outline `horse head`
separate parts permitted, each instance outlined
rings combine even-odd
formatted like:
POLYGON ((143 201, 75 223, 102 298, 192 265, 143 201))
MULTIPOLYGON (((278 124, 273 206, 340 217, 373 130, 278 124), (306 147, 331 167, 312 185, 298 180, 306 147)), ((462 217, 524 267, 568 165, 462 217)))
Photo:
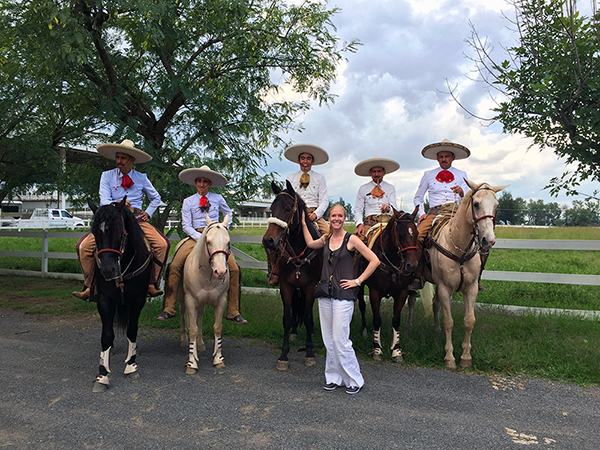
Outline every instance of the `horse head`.
POLYGON ((402 271, 405 273, 412 273, 416 270, 418 263, 417 253, 418 249, 418 243, 417 239, 418 235, 417 228, 415 224, 415 218, 418 208, 415 208, 412 214, 402 211, 397 211, 392 207, 393 213, 392 217, 386 226, 386 230, 389 229, 388 233, 391 239, 391 243, 402 262, 402 271))
POLYGON ((499 203, 495 194, 508 186, 491 186, 486 183, 477 184, 465 179, 465 181, 471 189, 465 196, 463 202, 468 204, 470 201, 471 214, 467 216, 476 233, 479 245, 483 252, 488 252, 495 243, 496 239, 494 231, 497 208, 499 203))
POLYGON ((276 196, 270 207, 272 216, 268 220, 268 227, 262 241, 264 248, 271 250, 275 250, 280 247, 283 238, 293 232, 300 230, 301 220, 300 212, 305 210, 305 204, 294 190, 290 182, 286 179, 286 189, 282 190, 274 181, 271 185, 273 192, 276 196))
POLYGON ((125 223, 123 215, 126 199, 125 197, 121 202, 117 203, 116 206, 108 205, 98 207, 91 199, 88 199, 88 204, 95 215, 91 227, 91 231, 94 236, 96 244, 96 248, 95 257, 97 266, 103 277, 107 280, 118 279, 121 275, 121 260, 127 241, 127 232, 125 228, 125 223))
POLYGON ((202 266, 206 258, 210 264, 213 276, 220 280, 224 279, 227 273, 228 267, 227 261, 230 254, 230 239, 227 227, 229 223, 229 215, 225 215, 223 222, 213 221, 206 214, 207 225, 202 233, 202 237, 204 241, 204 246, 206 253, 201 259, 200 263, 202 266))

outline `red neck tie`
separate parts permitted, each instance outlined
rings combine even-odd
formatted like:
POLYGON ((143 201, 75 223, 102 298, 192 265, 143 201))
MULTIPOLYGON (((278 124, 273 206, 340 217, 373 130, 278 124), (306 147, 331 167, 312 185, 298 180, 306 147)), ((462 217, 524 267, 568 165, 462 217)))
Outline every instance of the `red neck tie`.
POLYGON ((210 207, 210 203, 207 198, 206 196, 201 196, 199 204, 200 208, 202 212, 206 212, 210 207))
POLYGON ((453 173, 447 170, 441 170, 436 176, 436 180, 442 183, 449 183, 453 181, 454 181, 454 177, 453 173))
POLYGON ((125 174, 122 179, 121 185, 124 189, 128 189, 134 185, 134 183, 130 177, 126 174, 125 174))

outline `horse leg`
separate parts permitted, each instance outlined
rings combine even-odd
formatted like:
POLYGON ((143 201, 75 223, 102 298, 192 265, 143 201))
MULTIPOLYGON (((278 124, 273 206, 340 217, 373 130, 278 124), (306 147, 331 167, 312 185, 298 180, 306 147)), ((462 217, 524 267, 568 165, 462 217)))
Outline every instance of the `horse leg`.
POLYGON ((362 333, 364 338, 366 338, 368 334, 366 322, 366 303, 364 299, 364 283, 358 289, 357 295, 358 299, 359 309, 361 314, 362 326, 362 333))
MULTIPOLYGON (((399 333, 401 318, 401 313, 406 301, 409 292, 408 289, 403 289, 394 299, 394 313, 392 321, 393 328, 392 333, 391 353, 392 359, 396 362, 403 362, 403 353, 400 347, 400 331, 399 333)), ((410 312, 410 305, 409 310, 410 312)))
POLYGON ((114 335, 113 322, 116 310, 116 303, 109 300, 104 294, 100 294, 97 304, 97 308, 102 322, 102 326, 101 345, 102 349, 100 356, 99 371, 94 383, 93 392, 98 393, 106 391, 109 385, 110 363, 110 358, 112 347, 114 340, 114 335))
POLYGON ((456 369, 456 363, 453 354, 452 334, 453 326, 453 320, 451 312, 451 295, 447 288, 442 285, 437 285, 436 294, 437 299, 440 303, 443 315, 443 326, 446 338, 444 363, 445 361, 445 367, 449 369, 456 369))
POLYGON ((307 291, 305 294, 305 302, 306 302, 304 318, 304 322, 306 330, 306 342, 305 365, 306 368, 313 367, 316 365, 316 360, 313 351, 313 342, 312 337, 314 333, 314 329, 313 306, 314 303, 313 292, 307 291))
POLYGON ((372 353, 374 361, 379 361, 383 360, 382 355, 381 334, 380 336, 381 326, 382 322, 380 312, 381 298, 379 292, 374 289, 370 289, 370 300, 373 317, 373 341, 372 339, 373 347, 372 353))
MULTIPOLYGON (((178 293, 179 308, 180 316, 180 347, 188 347, 189 343, 187 332, 186 315, 185 301, 182 294, 178 293)), ((179 292, 183 292, 183 288, 181 285, 179 292)))
POLYGON ((276 367, 278 371, 284 371, 289 369, 289 365, 288 354, 290 349, 289 338, 293 320, 291 309, 292 297, 291 288, 280 282, 280 293, 282 298, 284 310, 283 315, 283 319, 284 337, 282 347, 282 351, 278 359, 276 367))
POLYGON ((145 292, 144 295, 135 299, 135 303, 133 303, 129 313, 127 329, 127 333, 128 347, 125 359, 126 366, 124 372, 127 377, 131 379, 139 379, 138 366, 136 361, 137 349, 137 337, 139 326, 139 318, 145 302, 145 292))
MULTIPOLYGON (((197 336, 198 332, 197 315, 197 310, 195 307, 195 301, 192 296, 186 293, 185 298, 188 316, 188 328, 189 342, 188 361, 186 367, 186 374, 191 375, 195 374, 198 368, 198 361, 197 336)), ((197 309, 203 308, 202 306, 197 309)))
POLYGON ((462 345, 463 351, 460 361, 460 366, 464 368, 472 367, 472 358, 470 353, 471 349, 471 336, 476 321, 474 311, 474 306, 478 290, 478 282, 474 282, 466 291, 463 291, 463 299, 465 311, 464 323, 465 337, 462 345))
POLYGON ((412 291, 409 291, 408 300, 408 312, 407 321, 405 326, 405 330, 412 330, 413 328, 414 309, 416 302, 416 295, 409 293, 412 291))
POLYGON ((218 305, 214 308, 214 323, 213 327, 214 333, 213 360, 213 366, 217 368, 225 368, 224 358, 222 355, 222 325, 223 315, 227 301, 226 290, 224 294, 219 301, 218 305))
POLYGON ((434 326, 436 330, 440 330, 440 323, 439 319, 440 303, 439 297, 437 294, 437 288, 436 291, 433 297, 432 305, 432 309, 434 322, 434 326))

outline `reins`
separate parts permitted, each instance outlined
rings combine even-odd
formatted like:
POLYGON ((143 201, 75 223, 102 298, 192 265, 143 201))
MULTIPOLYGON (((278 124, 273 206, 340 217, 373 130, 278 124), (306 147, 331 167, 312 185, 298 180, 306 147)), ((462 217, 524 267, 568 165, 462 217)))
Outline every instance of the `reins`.
POLYGON ((391 233, 392 244, 397 250, 397 256, 401 258, 401 265, 398 267, 390 261, 383 244, 383 232, 379 239, 380 243, 381 253, 387 262, 387 263, 392 269, 400 274, 407 275, 410 273, 404 271, 404 260, 403 253, 409 250, 418 250, 418 246, 413 246, 403 247, 399 241, 397 235, 397 230, 398 222, 402 221, 408 223, 412 220, 414 223, 414 218, 408 213, 404 212, 403 214, 395 219, 391 233))
MULTIPOLYGON (((213 222, 207 226, 202 233, 204 238, 206 251, 208 255, 208 265, 211 265, 212 258, 216 255, 221 253, 225 254, 226 260, 226 264, 231 253, 231 252, 226 250, 218 249, 211 253, 210 249, 208 245, 207 233, 215 226, 221 224, 218 222, 213 222)), ((213 276, 213 272, 211 269, 210 281, 206 276, 204 272, 203 263, 202 258, 200 258, 198 266, 199 270, 207 282, 212 285, 213 276)), ((225 279, 221 279, 221 283, 224 283, 225 279)), ((230 269, 227 265, 227 271, 230 269)))

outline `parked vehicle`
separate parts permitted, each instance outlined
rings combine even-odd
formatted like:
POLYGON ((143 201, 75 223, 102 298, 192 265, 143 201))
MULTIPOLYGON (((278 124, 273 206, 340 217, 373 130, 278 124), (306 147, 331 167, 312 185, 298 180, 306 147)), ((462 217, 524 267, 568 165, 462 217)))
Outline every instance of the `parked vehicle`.
POLYGON ((70 229, 83 228, 87 225, 81 218, 72 216, 68 211, 61 209, 55 209, 51 208, 47 209, 41 208, 36 208, 30 218, 20 218, 16 219, 12 218, 2 218, 1 225, 4 228, 16 228, 20 229, 27 228, 36 228, 40 229, 57 228, 66 228, 70 229))

